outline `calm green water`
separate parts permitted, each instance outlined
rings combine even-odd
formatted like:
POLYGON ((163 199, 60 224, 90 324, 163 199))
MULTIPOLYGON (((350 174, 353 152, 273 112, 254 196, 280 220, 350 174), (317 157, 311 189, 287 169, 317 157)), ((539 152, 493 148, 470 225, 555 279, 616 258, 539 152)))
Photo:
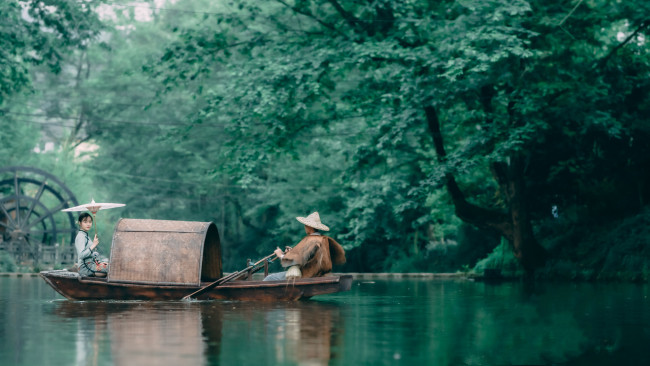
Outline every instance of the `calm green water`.
POLYGON ((0 365, 245 365, 464 365, 544 364, 595 365, 650 365, 650 286, 629 284, 538 284, 533 288, 518 283, 488 284, 477 282, 445 280, 389 280, 355 281, 351 292, 296 303, 196 302, 73 302, 65 300, 39 278, 5 278, 0 278, 0 365))

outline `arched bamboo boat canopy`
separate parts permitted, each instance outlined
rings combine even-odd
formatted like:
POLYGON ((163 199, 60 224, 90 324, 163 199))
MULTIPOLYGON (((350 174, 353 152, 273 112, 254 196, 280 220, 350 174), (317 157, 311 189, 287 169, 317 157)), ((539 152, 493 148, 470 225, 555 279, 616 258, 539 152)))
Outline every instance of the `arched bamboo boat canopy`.
POLYGON ((112 242, 108 282, 150 283, 160 285, 191 285, 200 286, 202 281, 215 281, 223 276, 220 241, 216 224, 209 222, 199 222, 143 219, 120 219, 117 223, 112 242))

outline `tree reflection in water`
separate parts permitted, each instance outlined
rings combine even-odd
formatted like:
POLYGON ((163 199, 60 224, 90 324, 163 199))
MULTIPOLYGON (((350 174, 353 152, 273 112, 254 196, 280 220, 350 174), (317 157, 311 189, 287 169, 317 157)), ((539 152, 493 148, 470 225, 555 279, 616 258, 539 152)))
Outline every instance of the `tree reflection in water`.
POLYGON ((650 364, 650 354, 646 351, 650 340, 650 286, 629 284, 539 284, 533 289, 514 283, 485 284, 466 281, 382 280, 358 282, 349 293, 304 302, 274 303, 200 301, 186 302, 76 302, 59 299, 36 286, 47 284, 0 280, 0 322, 0 365, 122 365, 126 364, 187 365, 429 365, 559 364, 566 365, 631 365, 650 364))

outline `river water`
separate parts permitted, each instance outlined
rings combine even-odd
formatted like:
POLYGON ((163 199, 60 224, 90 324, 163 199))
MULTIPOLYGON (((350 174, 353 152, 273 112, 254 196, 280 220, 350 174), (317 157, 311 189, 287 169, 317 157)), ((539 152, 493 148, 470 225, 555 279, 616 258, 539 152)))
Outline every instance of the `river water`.
POLYGON ((519 283, 486 283, 461 280, 405 279, 379 280, 354 280, 351 291, 294 303, 276 303, 193 301, 189 302, 99 301, 76 302, 65 300, 38 277, 0 277, 0 365, 157 365, 494 365, 517 364, 616 365, 650 365, 650 286, 646 284, 538 283, 533 286, 519 283))

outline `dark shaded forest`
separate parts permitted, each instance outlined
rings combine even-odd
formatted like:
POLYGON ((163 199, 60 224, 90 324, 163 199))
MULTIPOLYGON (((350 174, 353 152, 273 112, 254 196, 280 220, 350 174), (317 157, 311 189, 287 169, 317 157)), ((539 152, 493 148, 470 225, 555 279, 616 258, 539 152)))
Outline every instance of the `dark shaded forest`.
POLYGON ((220 232, 225 271, 243 268, 246 259, 266 256, 277 246, 293 245, 304 235, 295 217, 317 211, 347 252, 347 264, 334 270, 357 272, 482 272, 491 268, 506 276, 534 275, 541 278, 647 280, 650 275, 650 65, 648 41, 650 5, 647 1, 526 1, 522 0, 410 1, 370 0, 168 0, 152 1, 54 0, 0 3, 0 166, 35 166, 63 180, 81 201, 123 202, 128 206, 98 215, 103 251, 109 251, 113 225, 119 217, 216 222, 220 232))

